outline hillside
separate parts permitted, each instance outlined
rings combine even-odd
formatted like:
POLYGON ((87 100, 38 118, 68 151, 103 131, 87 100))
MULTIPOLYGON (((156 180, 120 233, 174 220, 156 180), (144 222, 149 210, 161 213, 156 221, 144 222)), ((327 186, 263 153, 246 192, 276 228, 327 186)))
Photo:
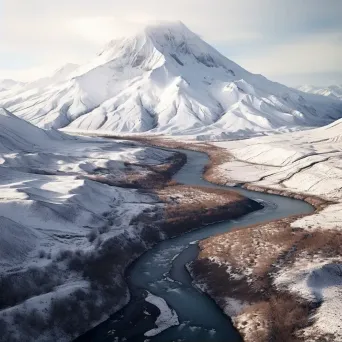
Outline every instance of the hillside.
POLYGON ((54 130, 42 130, 0 108, 0 331, 0 341, 45 341, 49 340, 68 341, 88 329, 90 325, 107 318, 109 314, 124 305, 128 297, 121 269, 147 246, 141 242, 141 235, 146 228, 144 224, 137 225, 133 222, 139 214, 154 218, 164 207, 151 191, 141 192, 131 186, 135 184, 142 186, 149 177, 158 178, 158 165, 167 170, 173 153, 122 141, 82 138, 72 137, 54 130), (104 262, 97 259, 108 256, 101 248, 111 242, 115 252, 119 243, 127 246, 127 254, 121 252, 121 259, 113 263, 115 256, 110 256, 110 269, 105 269, 104 262), (101 289, 101 279, 95 273, 86 275, 85 265, 89 266, 97 260, 101 265, 101 277, 110 277, 110 283, 113 290, 112 297, 101 289), (76 302, 76 294, 84 296, 82 301, 77 300, 77 304, 68 315, 63 314, 76 302), (111 304, 105 308, 106 300, 112 300, 111 304))

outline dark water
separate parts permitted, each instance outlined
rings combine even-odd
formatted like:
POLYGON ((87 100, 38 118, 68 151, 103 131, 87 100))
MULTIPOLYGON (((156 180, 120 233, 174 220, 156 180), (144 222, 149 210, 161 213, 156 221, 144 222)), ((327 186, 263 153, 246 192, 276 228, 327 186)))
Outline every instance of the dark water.
POLYGON ((131 342, 150 341, 156 342, 185 341, 203 342, 210 341, 216 342, 241 341, 240 337, 232 325, 230 321, 210 298, 193 287, 191 283, 191 279, 185 268, 185 264, 195 259, 198 253, 198 247, 195 242, 213 235, 229 231, 230 229, 282 218, 297 214, 307 214, 313 212, 313 207, 305 202, 284 197, 235 188, 214 185, 202 179, 203 166, 208 162, 208 157, 203 153, 184 150, 179 150, 187 154, 188 162, 173 178, 180 183, 191 185, 197 185, 215 188, 232 189, 250 198, 263 203, 264 209, 244 216, 238 219, 200 227, 196 230, 173 239, 163 241, 141 256, 129 269, 127 273, 127 279, 132 295, 132 300, 124 309, 114 315, 108 320, 81 337, 76 341, 127 341, 131 342), (145 332, 155 327, 154 323, 159 311, 156 307, 144 300, 146 290, 155 295, 164 299, 173 310, 177 313, 180 325, 172 327, 151 338, 144 336, 145 332))

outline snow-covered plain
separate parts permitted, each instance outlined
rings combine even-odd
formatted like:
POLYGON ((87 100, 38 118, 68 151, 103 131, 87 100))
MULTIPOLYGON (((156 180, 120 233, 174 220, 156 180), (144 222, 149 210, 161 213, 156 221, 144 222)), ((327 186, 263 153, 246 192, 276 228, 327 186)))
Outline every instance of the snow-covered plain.
MULTIPOLYGON (((340 233, 342 224, 342 166, 341 162, 342 152, 342 120, 338 120, 330 125, 317 129, 238 141, 218 142, 214 145, 225 148, 232 154, 232 160, 217 167, 214 171, 215 177, 223 182, 235 181, 295 193, 318 196, 332 202, 328 206, 312 215, 295 220, 291 225, 294 228, 303 228, 310 233, 317 232, 324 232, 334 236, 340 233)), ((332 341, 340 341, 342 337, 341 313, 342 299, 342 293, 341 289, 342 279, 341 267, 342 259, 339 253, 332 257, 322 256, 319 249, 316 255, 311 255, 305 252, 296 257, 294 264, 278 271, 274 276, 274 282, 276 286, 287 290, 308 300, 321 303, 313 318, 313 324, 303 332, 307 340, 314 341, 321 335, 332 341)))
POLYGON ((5 107, 16 115, 29 121, 42 128, 66 128, 77 130, 104 131, 112 133, 140 132, 197 135, 198 139, 235 137, 236 138, 274 132, 290 131, 309 126, 322 126, 342 116, 342 103, 336 99, 302 92, 268 80, 263 76, 250 73, 218 52, 180 22, 167 22, 149 26, 135 35, 111 41, 92 61, 82 66, 68 65, 59 70, 52 76, 0 93, 0 106, 5 107))
MULTIPOLYGON (((173 153, 128 142, 110 141, 98 138, 76 138, 54 130, 45 131, 13 115, 4 109, 0 109, 0 325, 2 332, 1 341, 8 341, 15 337, 21 340, 24 333, 26 341, 69 340, 80 332, 75 325, 69 335, 57 329, 63 325, 55 318, 51 324, 48 320, 52 305, 56 313, 62 300, 76 294, 89 296, 89 300, 101 307, 101 296, 91 297, 91 275, 86 276, 81 265, 86 258, 93 260, 106 253, 104 249, 115 237, 120 243, 112 246, 110 252, 115 254, 115 248, 122 248, 130 241, 135 241, 141 252, 144 243, 139 233, 145 228, 143 224, 132 223, 137 216, 147 211, 152 215, 163 206, 154 194, 131 189, 104 184, 103 180, 125 184, 127 169, 131 172, 136 168, 139 174, 149 173, 149 169, 143 167, 163 164, 173 153), (35 335, 37 331, 26 330, 34 327, 41 329, 40 335, 35 335), (37 323, 27 323, 33 316, 37 323), (79 265, 71 264, 78 259, 79 265), (100 177, 102 182, 93 181, 100 177)), ((108 314, 123 305, 128 298, 120 271, 115 271, 110 281, 124 290, 114 304, 95 319, 105 319, 108 314)), ((135 251, 128 248, 127 261, 121 250, 121 258, 115 266, 118 270, 134 257, 135 251)), ((96 323, 93 318, 81 317, 88 327, 96 323)), ((75 317, 65 315, 69 322, 65 322, 67 327, 75 317)), ((79 304, 77 308, 86 315, 86 309, 79 304)), ((99 266, 103 275, 105 266, 103 262, 99 266)))

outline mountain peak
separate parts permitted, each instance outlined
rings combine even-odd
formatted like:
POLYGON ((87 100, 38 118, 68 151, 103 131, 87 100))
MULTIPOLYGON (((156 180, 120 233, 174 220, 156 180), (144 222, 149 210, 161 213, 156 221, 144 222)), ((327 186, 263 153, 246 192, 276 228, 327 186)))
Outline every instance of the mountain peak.
POLYGON ((176 29, 187 28, 185 24, 182 21, 178 20, 171 21, 167 20, 153 20, 155 21, 150 21, 145 24, 145 29, 148 28, 159 28, 176 29))
POLYGON ((207 136, 225 137, 232 134, 238 138, 242 135, 287 129, 291 130, 303 126, 316 126, 328 123, 333 118, 339 118, 342 114, 341 102, 335 99, 303 93, 250 73, 224 56, 185 26, 182 22, 151 22, 134 35, 115 40, 108 44, 101 54, 71 74, 63 75, 65 70, 69 71, 69 67, 61 69, 56 77, 49 77, 29 86, 39 88, 36 92, 23 92, 18 95, 0 97, 0 104, 24 118, 44 128, 68 127, 74 129, 99 130, 118 132, 141 132, 146 131, 162 133, 194 134, 203 139, 207 136))
POLYGON ((183 34, 189 34, 196 35, 181 21, 156 21, 154 22, 150 22, 144 27, 143 31, 147 33, 158 33, 167 31, 172 32, 177 32, 183 34))
POLYGON ((221 67, 232 75, 245 71, 243 69, 222 55, 216 50, 204 41, 196 34, 180 21, 158 21, 150 23, 138 32, 133 35, 119 39, 113 40, 105 47, 99 55, 100 56, 99 63, 103 63, 112 62, 121 66, 125 65, 129 65, 147 70, 152 70, 158 68, 166 63, 178 67, 199 63, 203 66, 211 68, 213 67, 217 68, 221 67))
POLYGON ((111 40, 104 48, 101 54, 105 52, 114 48, 120 47, 124 45, 131 44, 134 49, 136 49, 140 47, 146 43, 146 41, 150 41, 151 44, 155 46, 165 46, 171 44, 175 42, 186 41, 192 39, 200 39, 197 35, 188 28, 183 22, 179 21, 151 21, 129 36, 125 36, 111 40))
POLYGON ((16 86, 24 85, 23 84, 23 82, 21 82, 11 79, 0 79, 0 91, 2 91, 7 90, 16 86))
POLYGON ((171 22, 169 21, 159 21, 155 23, 151 23, 144 28, 143 32, 147 36, 162 47, 169 45, 173 48, 185 43, 190 42, 194 46, 200 45, 204 43, 198 35, 193 32, 185 25, 180 21, 171 22))

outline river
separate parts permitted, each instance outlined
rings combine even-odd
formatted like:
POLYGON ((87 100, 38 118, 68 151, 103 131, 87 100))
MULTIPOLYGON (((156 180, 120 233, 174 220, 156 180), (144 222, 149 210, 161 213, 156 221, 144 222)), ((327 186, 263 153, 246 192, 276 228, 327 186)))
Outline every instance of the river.
POLYGON ((183 167, 172 179, 182 184, 234 190, 245 196, 260 202, 264 205, 264 209, 245 215, 238 219, 207 225, 175 238, 163 241, 145 253, 132 264, 127 271, 127 280, 132 296, 130 303, 106 321, 76 340, 80 342, 90 341, 99 342, 115 341, 140 342, 148 341, 155 342, 188 341, 214 342, 241 341, 241 337, 231 324, 230 320, 209 297, 192 286, 191 278, 186 270, 185 265, 197 257, 199 250, 196 241, 204 239, 217 234, 226 232, 234 228, 242 228, 246 226, 299 214, 309 214, 315 209, 306 202, 276 195, 251 191, 237 187, 222 186, 211 184, 202 178, 203 168, 209 162, 207 154, 199 152, 177 149, 187 155, 187 162, 183 167), (155 306, 145 301, 146 291, 165 300, 168 304, 178 315, 179 325, 167 329, 154 337, 147 337, 143 335, 156 326, 154 324, 159 311, 155 306))

